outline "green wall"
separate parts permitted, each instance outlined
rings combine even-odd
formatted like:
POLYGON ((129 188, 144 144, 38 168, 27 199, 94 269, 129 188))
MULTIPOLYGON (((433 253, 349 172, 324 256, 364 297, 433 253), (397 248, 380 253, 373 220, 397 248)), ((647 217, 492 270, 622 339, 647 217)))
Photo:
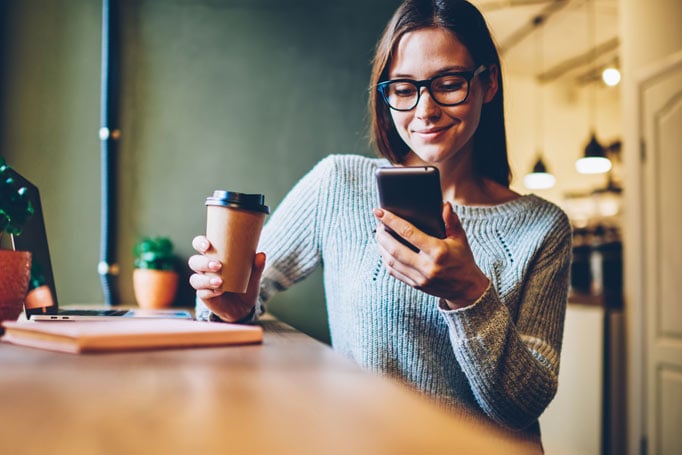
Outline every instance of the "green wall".
MULTIPOLYGON (((380 33, 397 2, 386 0, 340 2, 241 0, 122 0, 121 127, 119 166, 119 286, 123 303, 132 303, 132 247, 139 235, 169 235, 183 261, 192 254, 191 239, 205 229, 204 197, 216 188, 265 193, 268 204, 275 208, 287 191, 314 163, 329 153, 373 154, 367 143, 366 95, 372 51, 380 33)), ((102 303, 103 299, 96 268, 99 257, 99 118, 101 3, 93 0, 3 0, 0 10, 2 49, 0 65, 0 155, 41 188, 59 298, 64 303, 102 303)), ((328 338, 320 273, 277 297, 269 309, 279 317, 326 342, 328 338)), ((192 305, 193 296, 185 269, 178 305, 192 305)))

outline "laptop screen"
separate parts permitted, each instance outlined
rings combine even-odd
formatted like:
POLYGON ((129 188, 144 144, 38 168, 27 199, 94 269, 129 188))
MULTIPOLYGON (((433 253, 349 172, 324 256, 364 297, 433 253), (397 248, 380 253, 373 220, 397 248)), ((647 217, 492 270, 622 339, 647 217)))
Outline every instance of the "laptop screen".
POLYGON ((20 235, 13 235, 11 239, 13 249, 32 252, 31 278, 25 304, 26 315, 29 317, 36 314, 56 314, 58 307, 57 298, 44 220, 39 191, 37 187, 13 169, 8 169, 19 186, 27 187, 29 199, 34 206, 34 214, 28 221, 20 235))

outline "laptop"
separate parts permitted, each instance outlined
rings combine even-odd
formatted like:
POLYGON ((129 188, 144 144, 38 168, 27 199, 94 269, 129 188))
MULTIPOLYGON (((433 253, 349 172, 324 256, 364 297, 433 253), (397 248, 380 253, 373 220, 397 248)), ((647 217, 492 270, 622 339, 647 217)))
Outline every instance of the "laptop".
POLYGON ((85 320, 112 320, 123 317, 170 318, 192 319, 192 314, 188 310, 168 309, 121 309, 109 307, 103 308, 59 308, 59 306, 53 273, 39 191, 37 187, 13 169, 8 170, 19 184, 26 187, 28 196, 34 208, 34 213, 25 226, 20 236, 10 236, 11 246, 14 250, 30 251, 32 255, 32 278, 36 286, 28 292, 24 303, 25 315, 29 320, 52 321, 85 320))

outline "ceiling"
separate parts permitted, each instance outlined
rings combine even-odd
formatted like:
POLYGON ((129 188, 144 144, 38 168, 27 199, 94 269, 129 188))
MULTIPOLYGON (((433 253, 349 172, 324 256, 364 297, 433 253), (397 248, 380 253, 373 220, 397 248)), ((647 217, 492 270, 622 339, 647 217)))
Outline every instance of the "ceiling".
POLYGON ((586 83, 596 79, 603 66, 618 64, 619 31, 618 0, 470 0, 481 10, 489 25, 500 50, 504 71, 538 77, 541 82, 549 83, 564 78, 571 78, 580 83, 586 83))

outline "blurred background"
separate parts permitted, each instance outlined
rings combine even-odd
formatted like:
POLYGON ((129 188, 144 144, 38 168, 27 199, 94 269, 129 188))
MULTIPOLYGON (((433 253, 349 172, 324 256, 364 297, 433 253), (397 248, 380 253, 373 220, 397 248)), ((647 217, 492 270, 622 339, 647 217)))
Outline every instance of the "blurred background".
MULTIPOLYGON (((122 303, 134 303, 131 279, 133 244, 143 236, 170 236, 182 261, 191 254, 191 238, 205 229, 204 197, 217 188, 264 193, 270 206, 275 208, 288 189, 319 159, 331 153, 375 154, 368 145, 366 100, 370 63, 376 41, 398 2, 394 0, 351 1, 323 4, 309 0, 167 0, 120 0, 119 37, 120 66, 110 68, 118 78, 117 106, 121 134, 117 154, 118 212, 116 253, 120 270, 118 282, 122 303)), ((0 154, 41 189, 58 291, 62 302, 91 303, 103 301, 97 272, 100 219, 100 162, 101 2, 89 0, 5 0, 0 3, 0 154)), ((609 143, 617 141, 620 133, 619 91, 585 76, 592 71, 590 50, 594 44, 618 40, 617 0, 594 0, 597 29, 594 42, 589 41, 589 1, 538 1, 508 2, 478 1, 501 48, 505 75, 509 143, 515 190, 526 192, 522 179, 533 167, 540 153, 557 182, 553 188, 534 191, 560 204, 567 194, 585 195, 606 182, 604 175, 587 176, 576 173, 574 163, 581 154, 593 128, 609 143), (578 56, 583 59, 561 71, 555 70, 578 56), (537 17, 545 18, 541 27, 533 26, 537 17)), ((319 274, 272 303, 271 311, 286 316, 304 330, 325 341, 327 337, 319 274)), ((191 305, 192 295, 186 279, 182 279, 177 305, 191 305)), ((608 64, 617 63, 610 51, 608 64)))

